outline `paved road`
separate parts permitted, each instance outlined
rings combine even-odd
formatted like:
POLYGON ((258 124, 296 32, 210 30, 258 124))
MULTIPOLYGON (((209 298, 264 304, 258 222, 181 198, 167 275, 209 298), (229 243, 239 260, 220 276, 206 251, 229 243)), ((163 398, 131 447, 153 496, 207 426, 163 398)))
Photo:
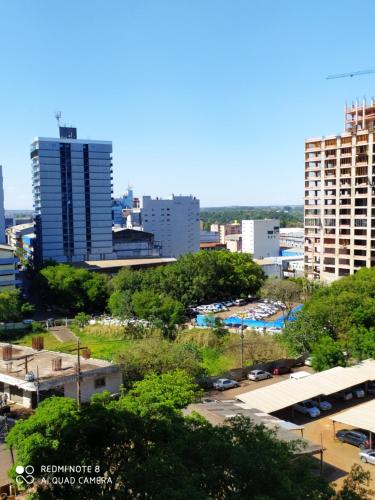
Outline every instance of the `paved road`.
POLYGON ((76 336, 70 329, 65 326, 57 326, 49 328, 49 331, 61 342, 77 342, 78 338, 76 336))

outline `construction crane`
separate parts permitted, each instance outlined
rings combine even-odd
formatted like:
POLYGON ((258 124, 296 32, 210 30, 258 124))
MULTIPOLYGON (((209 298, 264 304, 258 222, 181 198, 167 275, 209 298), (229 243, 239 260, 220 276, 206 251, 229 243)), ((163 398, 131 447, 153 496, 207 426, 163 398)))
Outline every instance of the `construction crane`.
POLYGON ((332 75, 328 75, 326 78, 327 80, 332 79, 342 78, 358 76, 368 74, 375 73, 375 69, 371 69, 367 70, 362 70, 349 73, 337 74, 332 75))

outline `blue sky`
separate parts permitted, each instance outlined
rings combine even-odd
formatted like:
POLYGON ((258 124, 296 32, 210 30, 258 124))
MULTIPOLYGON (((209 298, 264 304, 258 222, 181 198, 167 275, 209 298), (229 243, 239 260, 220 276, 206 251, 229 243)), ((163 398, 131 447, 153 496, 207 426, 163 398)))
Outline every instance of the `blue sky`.
POLYGON ((113 140, 114 192, 119 195, 131 182, 137 195, 167 196, 171 194, 193 194, 200 198, 202 206, 288 204, 303 203, 303 145, 306 137, 339 133, 343 128, 343 109, 346 101, 375 95, 375 74, 352 78, 327 81, 325 75, 375 67, 374 33, 375 1, 334 0, 313 2, 265 0, 67 0, 61 1, 1 2, 0 27, 1 71, 0 76, 0 162, 3 166, 6 208, 32 208, 29 144, 36 135, 53 137, 58 134, 53 112, 61 109, 64 121, 77 127, 79 138, 113 140))

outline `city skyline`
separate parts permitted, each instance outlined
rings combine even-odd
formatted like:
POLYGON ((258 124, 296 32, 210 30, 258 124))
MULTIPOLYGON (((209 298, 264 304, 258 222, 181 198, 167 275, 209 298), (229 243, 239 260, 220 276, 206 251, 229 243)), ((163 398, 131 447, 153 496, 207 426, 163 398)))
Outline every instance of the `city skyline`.
POLYGON ((374 75, 327 81, 325 75, 372 68, 372 19, 375 9, 371 1, 365 1, 366 17, 351 27, 350 37, 346 28, 357 14, 356 6, 349 2, 316 3, 316 9, 325 13, 316 24, 309 8, 295 1, 284 3, 271 2, 261 5, 240 1, 233 5, 223 1, 191 2, 187 5, 167 1, 132 3, 113 2, 110 10, 97 1, 66 2, 56 21, 56 9, 45 0, 40 0, 37 7, 10 3, 3 6, 3 22, 0 38, 3 49, 3 78, 0 82, 3 121, 0 126, 0 162, 3 166, 6 209, 32 209, 31 169, 28 146, 35 136, 57 137, 54 111, 62 110, 62 121, 77 127, 83 139, 99 137, 113 142, 114 196, 120 195, 131 182, 140 198, 148 194, 166 197, 173 193, 198 196, 202 207, 223 206, 303 205, 303 150, 305 138, 342 131, 343 125, 339 119, 345 104, 365 95, 371 98, 375 84, 374 75), (361 52, 352 40, 361 37, 361 52))

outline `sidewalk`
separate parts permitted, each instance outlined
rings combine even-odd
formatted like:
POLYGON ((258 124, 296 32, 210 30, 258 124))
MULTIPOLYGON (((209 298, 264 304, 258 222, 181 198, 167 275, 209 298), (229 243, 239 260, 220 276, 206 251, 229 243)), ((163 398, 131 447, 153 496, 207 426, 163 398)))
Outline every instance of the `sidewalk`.
POLYGON ((56 326, 54 327, 50 327, 49 330, 55 337, 55 338, 61 342, 68 343, 77 342, 78 338, 68 327, 64 326, 56 326))

